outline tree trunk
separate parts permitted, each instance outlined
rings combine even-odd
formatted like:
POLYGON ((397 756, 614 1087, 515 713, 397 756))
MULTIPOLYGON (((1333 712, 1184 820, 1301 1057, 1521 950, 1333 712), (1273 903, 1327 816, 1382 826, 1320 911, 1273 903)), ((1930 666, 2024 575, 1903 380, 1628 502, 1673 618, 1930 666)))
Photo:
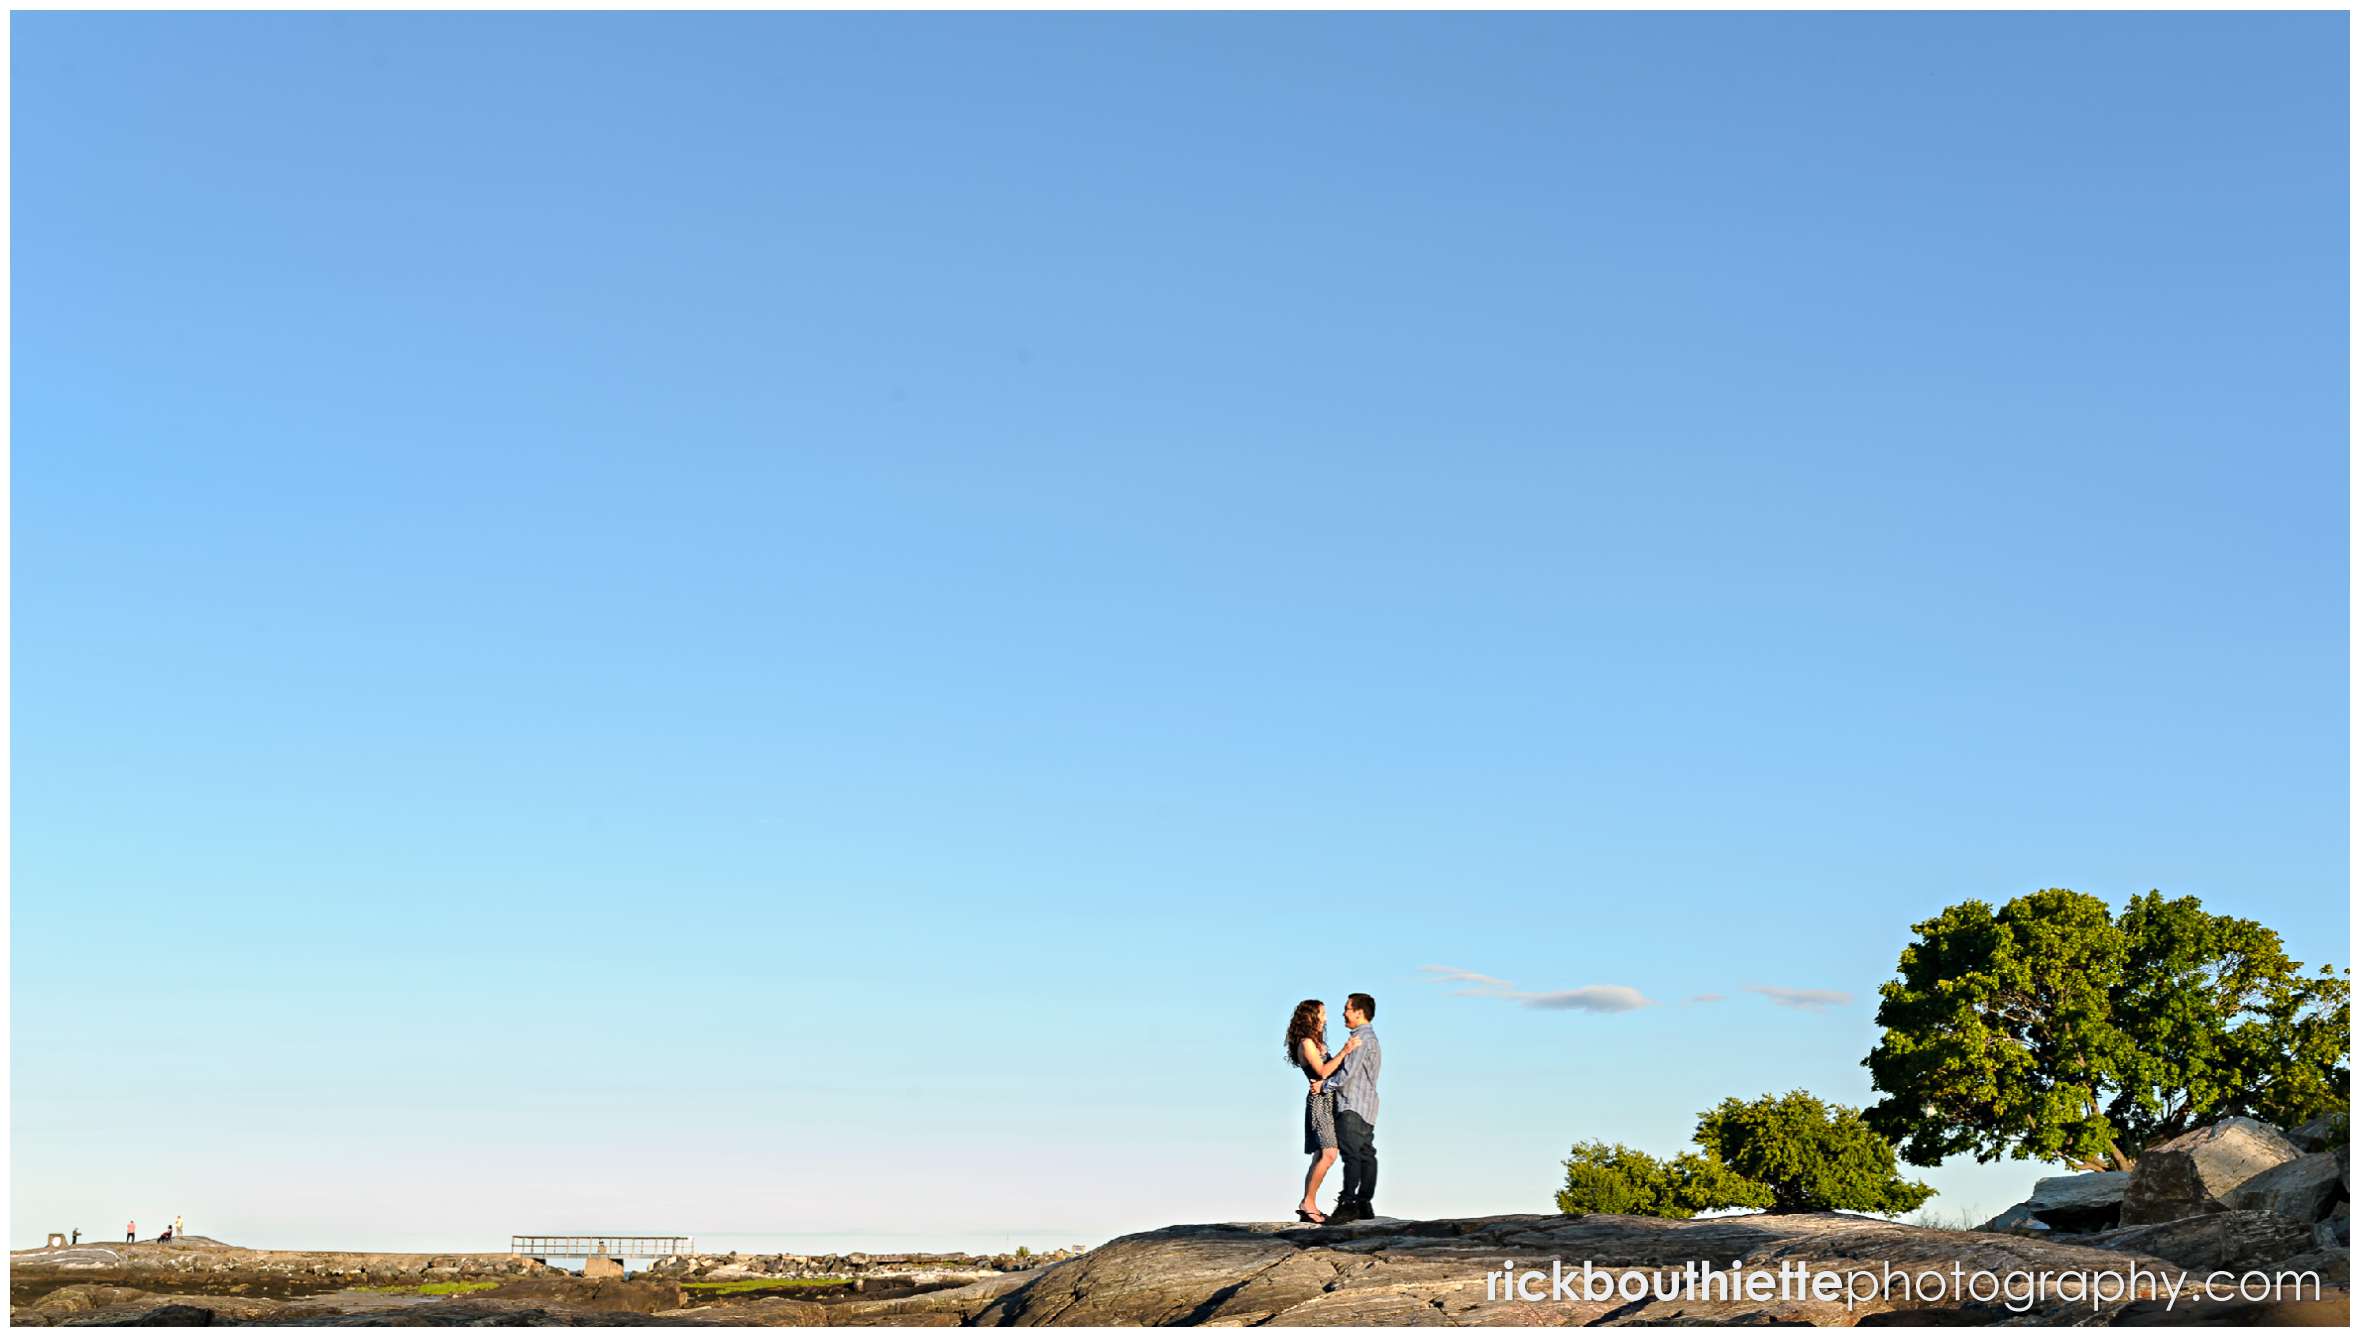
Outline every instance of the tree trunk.
POLYGON ((2124 1153, 2110 1141, 2108 1154, 2101 1158, 2061 1158, 2059 1163, 2072 1171, 2083 1173, 2117 1170, 2128 1172, 2136 1169, 2137 1159, 2124 1153))

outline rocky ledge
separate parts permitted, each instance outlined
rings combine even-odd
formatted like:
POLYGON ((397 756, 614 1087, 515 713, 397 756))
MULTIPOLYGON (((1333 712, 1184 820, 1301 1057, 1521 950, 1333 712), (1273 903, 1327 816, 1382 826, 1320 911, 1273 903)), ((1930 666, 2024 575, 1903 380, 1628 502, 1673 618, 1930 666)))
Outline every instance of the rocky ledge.
POLYGON ((1656 1298, 1655 1279, 1693 1263, 1776 1272, 1784 1265, 1851 1277, 1957 1269, 2057 1281, 2135 1267, 2160 1283, 2188 1277, 2183 1268, 2148 1254, 2059 1239, 1929 1228, 1827 1213, 1741 1216, 1688 1221, 1616 1216, 1519 1215, 1432 1221, 1375 1220, 1331 1228, 1257 1223, 1177 1226, 1125 1237, 1052 1266, 998 1274, 971 1284, 886 1298, 852 1296, 827 1304, 787 1297, 703 1296, 673 1281, 529 1278, 470 1295, 342 1305, 329 1295, 278 1306, 241 1297, 109 1297, 69 1315, 17 1315, 67 1324, 498 1325, 906 1325, 1529 1326, 1534 1325, 2016 1323, 2127 1325, 2165 1323, 2346 1323, 2349 1290, 2331 1281, 2315 1297, 2206 1301, 2124 1297, 2096 1301, 2053 1293, 2024 1302, 1884 1296, 1848 1306, 1842 1298, 1656 1298), (1504 1292, 1494 1275, 1511 1259, 1520 1271, 1589 1262, 1614 1281, 1610 1297, 1520 1299, 1504 1292))
POLYGON ((1783 1264, 1851 1277, 1952 1270, 2058 1281, 2135 1267, 2159 1281, 2186 1280, 2185 1270, 2153 1256, 2003 1234, 1935 1229, 1833 1213, 1737 1216, 1686 1221, 1620 1216, 1524 1215, 1420 1222, 1381 1220, 1330 1228, 1249 1224, 1174 1227, 1124 1238, 1032 1277, 847 1308, 828 1315, 830 1323, 939 1322, 980 1325, 1457 1326, 1547 1325, 1992 1323, 2119 1324, 2236 1322, 2345 1323, 2349 1292, 2339 1283, 2323 1283, 2316 1298, 2200 1303, 2131 1297, 2098 1301, 2054 1295, 2025 1303, 1888 1296, 1848 1305, 1842 1298, 1658 1298, 1656 1281, 1693 1265, 1776 1272, 1783 1264), (1494 1278, 1511 1259, 1519 1272, 1591 1264, 1614 1279, 1610 1298, 1516 1298, 1494 1278))
POLYGON ((2037 1181, 2032 1196, 1984 1224, 1982 1229, 2149 1254, 2192 1269, 2293 1268, 2346 1280, 2350 1239, 2350 1154, 2348 1117, 2338 1114, 2286 1131, 2252 1119, 2229 1118, 2145 1149, 2131 1171, 2054 1176, 2037 1181))

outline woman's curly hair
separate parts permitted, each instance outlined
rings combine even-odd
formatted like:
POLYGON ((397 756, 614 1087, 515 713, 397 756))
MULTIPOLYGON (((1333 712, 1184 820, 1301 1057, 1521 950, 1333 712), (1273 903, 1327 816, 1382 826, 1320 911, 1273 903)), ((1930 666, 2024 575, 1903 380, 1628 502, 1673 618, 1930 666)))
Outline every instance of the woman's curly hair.
POLYGON ((1305 1068, 1301 1041, 1308 1039, 1318 1042, 1323 1038, 1323 1028, 1321 1020, 1324 1004, 1322 1000, 1306 999, 1297 1004, 1286 1030, 1285 1043, 1285 1060, 1295 1067, 1305 1068))

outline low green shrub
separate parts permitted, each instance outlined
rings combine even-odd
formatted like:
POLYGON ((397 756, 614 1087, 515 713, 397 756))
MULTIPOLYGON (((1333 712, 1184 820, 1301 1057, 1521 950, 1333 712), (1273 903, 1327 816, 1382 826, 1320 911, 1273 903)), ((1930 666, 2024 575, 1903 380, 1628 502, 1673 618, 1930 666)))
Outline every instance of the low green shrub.
POLYGON ((1745 1103, 1733 1097, 1701 1115, 1693 1138, 1699 1148, 1666 1161, 1622 1144, 1593 1141, 1574 1144, 1556 1200, 1560 1212, 1639 1215, 1683 1219, 1708 1210, 1763 1208, 1780 1211, 1848 1210, 1891 1216, 1915 1210, 1935 1194, 1928 1185, 1899 1178, 1894 1147, 1848 1107, 1830 1106, 1800 1090, 1745 1103))

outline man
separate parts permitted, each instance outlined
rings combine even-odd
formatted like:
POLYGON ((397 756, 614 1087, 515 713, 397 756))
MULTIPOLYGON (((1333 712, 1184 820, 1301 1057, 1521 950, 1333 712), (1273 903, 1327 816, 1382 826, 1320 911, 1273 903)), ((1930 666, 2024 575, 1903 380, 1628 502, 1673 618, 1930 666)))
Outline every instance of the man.
POLYGON ((127 1222, 127 1228, 126 1243, 136 1243, 136 1221, 134 1220, 127 1222))
POLYGON ((1373 1200, 1377 1175, 1377 1154, 1372 1140, 1379 1109, 1377 1087, 1381 1066, 1381 1046, 1372 1025, 1375 1004, 1372 995, 1355 992, 1348 996, 1343 1017, 1352 1037, 1360 1042, 1324 1084, 1335 1097, 1337 1143, 1343 1167, 1342 1186, 1336 1208, 1327 1216, 1330 1224, 1374 1217, 1373 1200))

